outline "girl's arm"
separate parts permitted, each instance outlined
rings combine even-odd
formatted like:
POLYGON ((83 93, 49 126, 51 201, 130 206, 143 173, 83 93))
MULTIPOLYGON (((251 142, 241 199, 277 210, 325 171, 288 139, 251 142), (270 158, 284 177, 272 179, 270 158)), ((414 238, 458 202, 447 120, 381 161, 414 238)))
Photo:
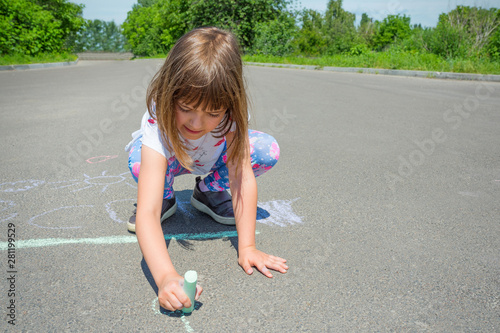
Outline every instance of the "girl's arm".
MULTIPOLYGON (((275 256, 269 255, 256 249, 255 240, 257 201, 257 186, 255 177, 252 169, 250 156, 249 141, 248 136, 244 158, 242 163, 237 169, 235 164, 228 164, 230 186, 238 236, 238 242, 239 264, 247 274, 252 274, 253 271, 251 267, 254 266, 262 273, 268 277, 273 277, 268 268, 278 271, 285 274, 289 266, 285 265, 286 260, 275 256)), ((226 137, 227 142, 232 142, 235 133, 230 132, 226 137)), ((231 146, 228 152, 231 155, 231 146)))
MULTIPOLYGON (((143 145, 141 153, 141 165, 139 174, 136 222, 136 233, 141 250, 148 266, 158 287, 158 297, 160 305, 165 308, 172 311, 190 306, 191 302, 183 290, 179 282, 183 279, 176 271, 168 253, 161 225, 160 218, 163 199, 164 185, 164 181, 168 163, 165 157, 152 149, 143 145)), ((199 287, 197 291, 197 299, 203 288, 199 287)))

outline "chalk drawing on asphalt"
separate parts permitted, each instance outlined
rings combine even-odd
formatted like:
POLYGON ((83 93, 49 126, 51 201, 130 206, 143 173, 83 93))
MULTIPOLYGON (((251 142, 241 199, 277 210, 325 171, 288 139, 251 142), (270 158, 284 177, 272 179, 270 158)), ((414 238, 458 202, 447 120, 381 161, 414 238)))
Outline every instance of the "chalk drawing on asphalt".
POLYGON ((0 222, 2 222, 7 221, 12 219, 18 215, 17 213, 12 213, 12 214, 5 216, 0 217, 0 222))
POLYGON ((4 207, 2 208, 1 208, 0 212, 4 212, 2 211, 7 210, 10 208, 15 206, 16 205, 14 201, 8 200, 0 200, 0 207, 4 207))
MULTIPOLYGON (((152 302, 151 304, 152 310, 155 315, 166 315, 174 317, 181 317, 181 321, 183 322, 185 330, 189 333, 194 332, 194 330, 190 325, 189 321, 186 319, 184 314, 179 311, 173 312, 170 311, 162 312, 160 308, 159 303, 158 297, 156 297, 152 302)), ((195 310, 197 306, 197 304, 196 303, 195 306, 195 310)))
POLYGON ((13 193, 26 191, 41 185, 45 183, 45 181, 41 180, 23 180, 19 181, 13 182, 8 182, 0 184, 0 191, 2 192, 13 193))
POLYGON ((87 159, 86 162, 91 164, 100 163, 107 161, 111 159, 117 158, 119 156, 117 155, 105 155, 103 156, 98 156, 87 159))
POLYGON ((292 205, 295 201, 299 200, 301 198, 296 198, 291 200, 278 200, 266 202, 259 202, 257 206, 268 212, 269 216, 265 218, 256 220, 258 222, 267 225, 284 227, 290 225, 299 224, 303 224, 302 217, 295 214, 292 205))
MULTIPOLYGON (((4 211, 8 210, 13 207, 16 206, 15 202, 10 200, 0 200, 0 213, 4 211)), ((7 221, 12 219, 18 215, 17 213, 11 213, 9 214, 4 216, 0 216, 0 222, 2 222, 7 221)))
POLYGON ((107 171, 103 171, 101 175, 95 177, 91 177, 84 173, 84 181, 80 184, 84 187, 73 190, 73 192, 84 190, 89 188, 102 186, 101 192, 105 192, 110 185, 112 185, 124 182, 126 184, 134 188, 136 188, 135 186, 131 185, 127 182, 130 177, 125 176, 130 176, 130 172, 125 172, 116 176, 106 175, 107 171))
POLYGON ((77 179, 46 183, 50 185, 54 185, 53 189, 60 189, 64 188, 73 187, 72 192, 77 192, 91 188, 96 187, 101 187, 101 193, 105 192, 109 186, 118 184, 122 183, 132 188, 137 189, 136 183, 132 184, 130 182, 130 172, 126 172, 116 175, 107 175, 107 171, 103 171, 101 175, 95 176, 90 176, 84 173, 83 178, 79 180, 77 179))
POLYGON ((109 202, 105 205, 106 210, 110 218, 114 221, 118 223, 125 223, 128 221, 125 221, 119 218, 118 215, 117 211, 113 208, 113 205, 116 203, 123 202, 127 201, 134 202, 137 200, 135 199, 119 199, 121 200, 116 200, 109 202))
MULTIPOLYGON (((83 227, 81 226, 61 226, 45 225, 41 225, 34 222, 35 221, 39 218, 46 215, 62 210, 76 209, 81 208, 86 208, 86 209, 94 207, 93 205, 80 205, 78 206, 65 206, 54 209, 35 216, 31 218, 28 220, 28 224, 31 225, 41 228, 46 229, 77 229, 83 227)), ((53 221, 52 219, 49 220, 53 221)))
MULTIPOLYGON (((107 174, 104 170, 100 175, 92 176, 84 173, 83 178, 49 182, 42 180, 22 180, 0 184, 0 191, 8 195, 31 190, 37 187, 45 186, 56 190, 67 189, 72 192, 77 192, 90 189, 104 193, 109 187, 120 185, 138 189, 129 172, 120 173, 116 175, 107 174)), ((258 203, 257 222, 265 225, 283 227, 303 223, 302 218, 295 213, 292 206, 299 198, 288 200, 277 200, 258 203)), ((77 211, 83 209, 101 209, 101 205, 67 205, 56 207, 31 217, 27 219, 28 225, 45 229, 80 229, 85 223, 73 223, 69 220, 63 220, 58 212, 77 211)), ((132 211, 119 214, 124 209, 119 205, 124 202, 135 202, 136 198, 112 200, 103 206, 111 220, 117 223, 125 223, 132 211)), ((0 199, 0 222, 12 220, 20 215, 14 210, 17 205, 13 200, 0 199)), ((189 200, 178 200, 178 208, 185 220, 192 221, 199 213, 191 205, 189 200)))

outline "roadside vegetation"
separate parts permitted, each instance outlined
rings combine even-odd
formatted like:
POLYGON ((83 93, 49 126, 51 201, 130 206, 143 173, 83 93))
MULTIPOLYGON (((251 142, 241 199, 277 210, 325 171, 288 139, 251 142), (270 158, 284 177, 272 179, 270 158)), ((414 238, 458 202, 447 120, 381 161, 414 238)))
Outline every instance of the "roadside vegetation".
POLYGON ((213 25, 233 31, 238 38, 243 49, 245 61, 319 66, 356 67, 492 74, 500 74, 500 9, 463 6, 459 6, 447 13, 442 13, 435 27, 423 27, 408 16, 389 13, 381 22, 363 14, 357 26, 354 14, 344 10, 342 0, 329 0, 324 12, 299 8, 296 1, 278 0, 140 0, 133 7, 121 27, 111 22, 84 20, 81 15, 83 6, 64 0, 0 0, 0 59, 6 63, 9 56, 14 61, 36 56, 87 51, 132 52, 138 57, 163 57, 183 34, 195 27, 213 25))

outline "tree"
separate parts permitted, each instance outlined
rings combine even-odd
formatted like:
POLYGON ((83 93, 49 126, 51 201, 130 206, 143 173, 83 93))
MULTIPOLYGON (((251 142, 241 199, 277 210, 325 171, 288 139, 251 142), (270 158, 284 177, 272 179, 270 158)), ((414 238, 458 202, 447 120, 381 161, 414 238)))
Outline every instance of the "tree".
POLYGON ((500 28, 500 10, 493 8, 489 10, 475 7, 461 6, 456 6, 458 7, 448 13, 441 14, 436 28, 428 31, 424 31, 422 38, 425 49, 433 53, 446 58, 460 58, 479 57, 483 55, 487 55, 495 57, 496 49, 494 41, 496 34, 500 28))
POLYGON ((187 30, 189 18, 189 4, 188 0, 158 0, 153 2, 149 1, 142 1, 133 7, 132 11, 129 12, 125 21, 122 26, 124 36, 126 37, 128 45, 134 54, 141 55, 154 55, 168 52, 173 45, 187 30))
POLYGON ((282 14, 283 16, 268 22, 260 22, 256 24, 254 42, 252 48, 253 53, 278 56, 284 56, 293 52, 294 46, 292 44, 296 34, 295 18, 289 14, 282 14))
POLYGON ((33 55, 48 52, 52 53, 57 52, 70 51, 74 45, 74 37, 76 33, 84 23, 84 19, 81 16, 83 6, 70 3, 65 0, 32 1, 24 0, 0 0, 0 54, 10 54, 19 53, 33 55))
POLYGON ((283 17, 283 22, 273 22, 273 29, 284 29, 287 25, 285 17, 280 15, 285 12, 290 0, 241 0, 237 1, 231 0, 142 0, 129 12, 126 20, 122 26, 124 34, 130 47, 135 54, 146 55, 161 53, 166 53, 185 32, 196 27, 211 25, 230 30, 236 35, 244 49, 251 50, 257 31, 262 35, 266 29, 262 26, 257 30, 257 24, 264 22, 269 22, 283 17))
POLYGON ((84 28, 78 33, 76 44, 75 52, 90 51, 121 52, 125 50, 125 41, 124 37, 121 33, 120 27, 116 25, 114 21, 108 22, 97 20, 88 20, 84 28))
POLYGON ((157 0, 138 0, 138 4, 143 7, 150 7, 154 5, 157 0))
POLYGON ((347 51, 359 41, 356 40, 355 15, 342 9, 342 0, 329 0, 324 18, 323 33, 327 40, 328 47, 328 51, 330 54, 335 53, 341 53, 347 51))
POLYGON ((447 14, 441 14, 439 18, 438 28, 449 28, 455 31, 464 38, 469 46, 466 56, 478 55, 482 49, 488 44, 490 38, 498 28, 500 25, 500 17, 499 10, 493 8, 488 10, 481 8, 465 6, 456 6, 458 7, 447 14))
POLYGON ((304 9, 299 14, 299 21, 301 26, 294 41, 299 52, 305 54, 314 56, 326 52, 327 41, 322 32, 324 23, 321 13, 311 9, 304 9))
POLYGON ((358 28, 358 34, 364 42, 368 45, 372 45, 373 43, 373 39, 376 31, 376 27, 374 21, 373 23, 373 18, 371 18, 365 13, 363 13, 362 16, 359 27, 358 28))
POLYGON ((388 15, 381 23, 374 37, 374 46, 381 50, 392 44, 398 40, 403 40, 407 38, 411 35, 410 18, 405 15, 402 16, 398 14, 399 15, 388 15))
POLYGON ((43 10, 49 11, 60 24, 60 28, 63 32, 65 43, 65 47, 68 49, 72 49, 75 44, 76 36, 77 32, 85 25, 85 20, 82 18, 84 5, 80 5, 70 2, 67 0, 29 0, 43 8, 43 10))
POLYGON ((190 28, 201 26, 211 25, 230 30, 239 38, 240 43, 244 49, 251 49, 255 35, 255 28, 258 23, 263 22, 268 22, 278 18, 281 12, 285 11, 289 1, 285 0, 241 0, 237 1, 231 0, 190 0, 190 28))

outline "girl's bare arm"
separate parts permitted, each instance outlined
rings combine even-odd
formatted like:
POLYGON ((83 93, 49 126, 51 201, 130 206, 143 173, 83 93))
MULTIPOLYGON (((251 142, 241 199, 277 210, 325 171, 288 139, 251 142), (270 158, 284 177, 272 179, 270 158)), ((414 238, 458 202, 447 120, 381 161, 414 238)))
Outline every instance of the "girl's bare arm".
MULTIPOLYGON (((139 176, 136 222, 136 233, 140 247, 149 268, 158 287, 158 296, 160 305, 169 310, 181 309, 183 307, 188 307, 192 304, 183 291, 179 283, 182 278, 175 269, 168 253, 160 221, 160 217, 163 198, 165 173, 167 169, 167 161, 165 157, 152 149, 143 145, 141 153, 141 164, 139 176)), ((197 293, 197 298, 201 292, 201 286, 197 293)))
MULTIPOLYGON (((256 223, 257 201, 257 186, 256 181, 251 164, 249 145, 247 143, 246 148, 245 156, 242 163, 237 169, 235 165, 228 164, 229 175, 229 179, 238 236, 238 241, 239 263, 248 275, 252 273, 252 266, 254 266, 261 272, 268 277, 273 277, 268 268, 276 270, 284 274, 288 268, 285 263, 285 259, 266 254, 256 249, 255 239, 256 223)), ((234 133, 229 133, 226 137, 227 142, 231 142, 233 138, 234 133)), ((228 150, 228 154, 232 153, 228 150)))

